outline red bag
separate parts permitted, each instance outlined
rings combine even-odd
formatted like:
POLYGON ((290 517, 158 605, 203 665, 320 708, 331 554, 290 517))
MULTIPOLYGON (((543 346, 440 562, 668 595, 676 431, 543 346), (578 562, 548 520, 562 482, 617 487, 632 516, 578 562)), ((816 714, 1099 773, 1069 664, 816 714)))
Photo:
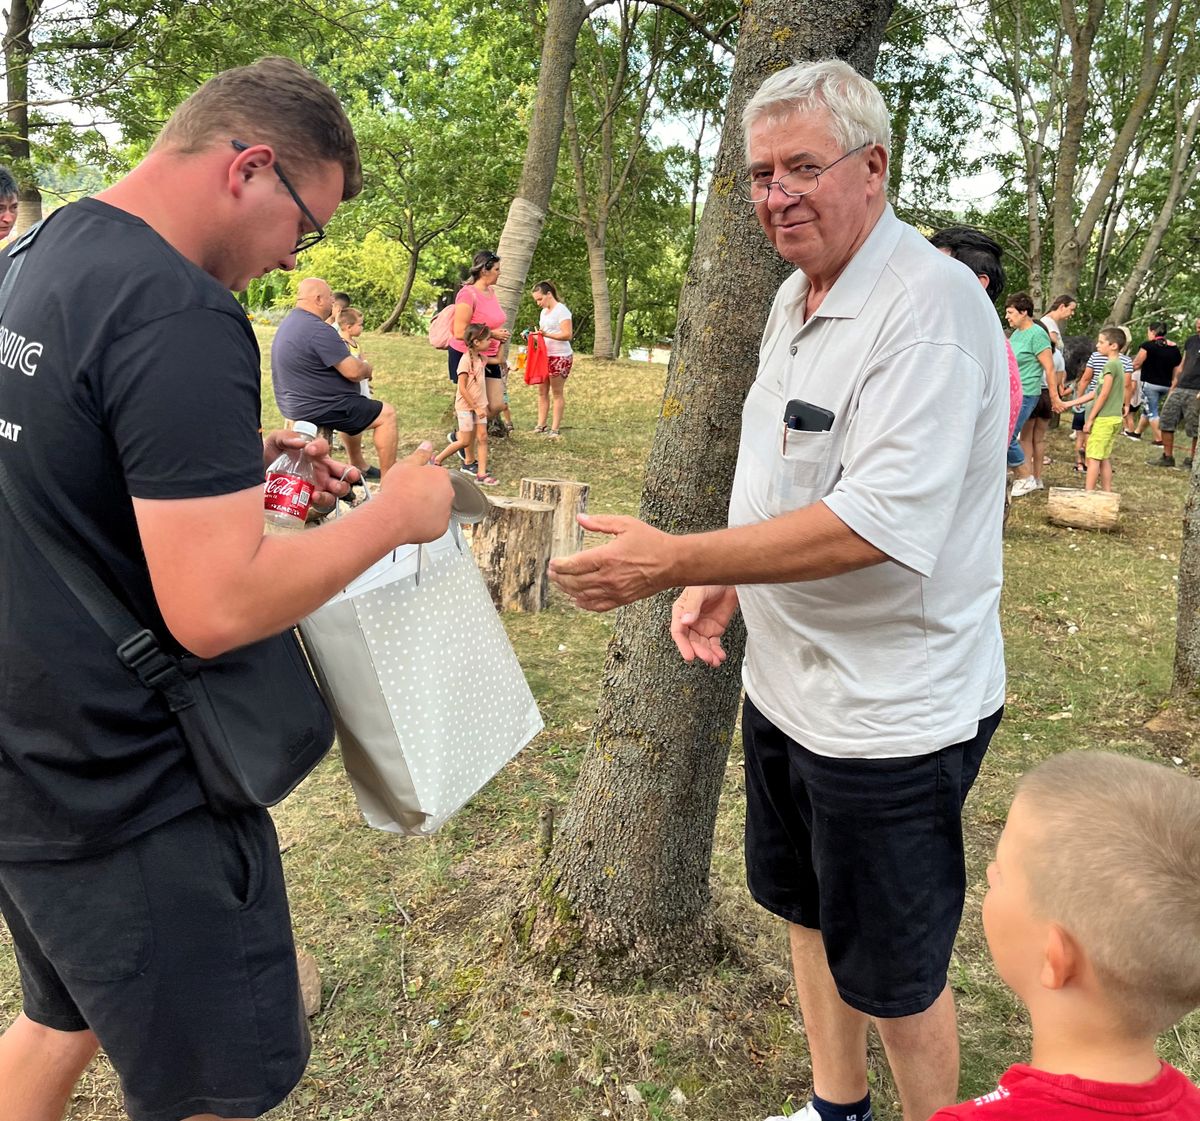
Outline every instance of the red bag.
POLYGON ((524 380, 527 385, 539 384, 547 381, 549 376, 548 369, 548 355, 543 334, 539 331, 530 333, 527 340, 527 355, 524 373, 524 380))

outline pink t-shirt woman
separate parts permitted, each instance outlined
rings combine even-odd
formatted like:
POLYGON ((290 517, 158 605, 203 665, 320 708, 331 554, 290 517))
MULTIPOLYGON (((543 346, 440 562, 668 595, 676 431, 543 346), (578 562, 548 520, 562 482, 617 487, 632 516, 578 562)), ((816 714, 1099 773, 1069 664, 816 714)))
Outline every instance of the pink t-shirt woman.
POLYGON ((506 317, 493 289, 500 272, 500 257, 488 250, 476 254, 466 283, 457 294, 449 348, 449 374, 452 381, 457 381, 458 360, 467 349, 462 337, 470 323, 481 323, 489 327, 492 333, 491 343, 483 353, 484 360, 491 368, 488 372, 488 377, 497 378, 501 373, 495 361, 502 344, 508 340, 509 333, 505 328, 506 317))

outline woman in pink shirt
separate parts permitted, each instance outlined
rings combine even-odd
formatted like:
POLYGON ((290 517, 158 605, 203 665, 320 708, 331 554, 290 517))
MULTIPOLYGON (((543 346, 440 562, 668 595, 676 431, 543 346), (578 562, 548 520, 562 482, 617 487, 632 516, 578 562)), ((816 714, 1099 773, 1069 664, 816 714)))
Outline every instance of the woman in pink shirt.
MULTIPOLYGON (((483 353, 485 364, 485 381, 489 418, 498 414, 503 407, 504 397, 503 371, 498 359, 500 348, 510 338, 510 331, 505 327, 506 317, 493 290, 500 273, 500 257, 488 249, 475 254, 467 281, 457 294, 448 352, 448 372, 451 381, 457 383, 459 363, 467 350, 464 338, 468 325, 480 322, 489 328, 492 341, 483 353)), ((475 458, 473 447, 459 453, 470 467, 475 458)))

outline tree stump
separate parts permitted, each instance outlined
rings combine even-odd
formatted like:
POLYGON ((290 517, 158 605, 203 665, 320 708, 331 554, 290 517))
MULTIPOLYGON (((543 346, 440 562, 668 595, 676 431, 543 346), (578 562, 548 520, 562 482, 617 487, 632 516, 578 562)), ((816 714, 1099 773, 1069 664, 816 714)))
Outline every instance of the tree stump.
POLYGON ((589 488, 588 484, 566 479, 538 478, 522 478, 520 489, 520 498, 549 503, 554 507, 552 541, 550 555, 551 559, 579 552, 583 548, 584 531, 577 521, 577 515, 586 513, 589 488))
POLYGON ((520 498, 488 496, 490 511, 473 529, 471 541, 472 552, 486 582, 493 601, 499 610, 538 612, 546 605, 549 592, 548 568, 552 537, 554 508, 551 504, 520 498))
POLYGON ((1111 531, 1117 528, 1119 515, 1120 497, 1118 493, 1101 491, 1089 491, 1073 488, 1051 487, 1048 492, 1048 519, 1055 524, 1082 529, 1111 531))

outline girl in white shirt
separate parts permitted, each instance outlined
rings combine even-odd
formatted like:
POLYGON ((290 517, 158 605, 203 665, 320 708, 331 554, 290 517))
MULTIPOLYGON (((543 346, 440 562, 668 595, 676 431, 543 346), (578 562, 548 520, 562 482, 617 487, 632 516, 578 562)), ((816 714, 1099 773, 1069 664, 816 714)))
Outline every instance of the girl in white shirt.
POLYGON ((571 312, 567 306, 558 300, 555 286, 547 280, 534 285, 532 292, 534 301, 541 309, 539 327, 546 340, 549 379, 539 384, 538 421, 534 431, 546 433, 549 438, 559 438, 564 405, 564 386, 573 364, 573 352, 570 342, 573 332, 571 312), (547 418, 553 398, 552 425, 547 433, 547 418))

